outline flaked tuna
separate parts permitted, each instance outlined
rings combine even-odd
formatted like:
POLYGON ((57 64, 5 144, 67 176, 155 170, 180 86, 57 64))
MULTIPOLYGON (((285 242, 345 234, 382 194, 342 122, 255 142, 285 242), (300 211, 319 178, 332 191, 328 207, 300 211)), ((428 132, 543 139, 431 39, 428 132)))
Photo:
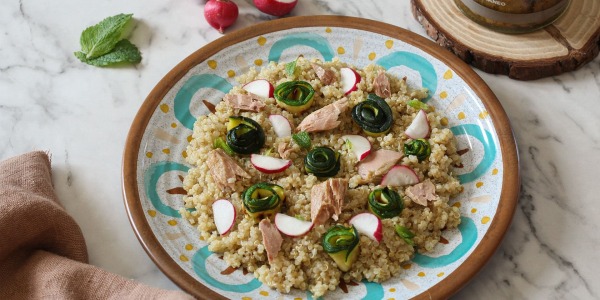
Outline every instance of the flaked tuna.
POLYGON ((363 160, 359 162, 358 167, 358 172, 364 182, 375 182, 380 180, 382 175, 386 173, 403 157, 402 153, 390 150, 380 149, 381 150, 374 151, 363 160))
POLYGON ((389 79, 383 70, 380 70, 377 76, 374 80, 373 84, 374 88, 374 91, 376 95, 382 98, 387 98, 391 97, 391 91, 389 79))
POLYGON ((414 202, 423 206, 427 206, 428 201, 433 201, 438 199, 436 192, 435 186, 429 179, 418 184, 409 187, 405 190, 405 194, 414 202))
POLYGON ((311 190, 311 219, 315 226, 323 224, 331 217, 335 220, 338 220, 338 218, 341 213, 344 202, 345 194, 348 186, 348 182, 346 179, 336 178, 331 178, 326 181, 316 185, 311 190))
POLYGON ((227 187, 234 189, 237 176, 245 178, 251 178, 251 176, 245 171, 230 157, 220 148, 212 150, 208 153, 207 160, 209 171, 212 176, 215 183, 221 190, 227 187))
POLYGON ((340 114, 344 113, 348 108, 348 102, 347 98, 343 98, 325 106, 320 109, 313 112, 303 119, 297 128, 298 131, 313 132, 329 130, 337 127, 342 123, 338 120, 340 114))
POLYGON ((276 226, 272 224, 268 218, 264 218, 259 224, 259 229, 262 234, 263 244, 267 253, 267 257, 270 264, 274 260, 281 248, 282 242, 283 240, 281 235, 276 226))
POLYGON ((323 85, 329 85, 334 82, 336 81, 335 73, 331 70, 329 69, 325 69, 321 66, 316 64, 312 64, 312 67, 318 77, 323 85))
POLYGON ((233 95, 229 94, 223 98, 229 105, 235 109, 239 109, 240 110, 258 112, 263 110, 265 106, 264 101, 260 97, 250 93, 246 95, 242 94, 237 94, 233 95))

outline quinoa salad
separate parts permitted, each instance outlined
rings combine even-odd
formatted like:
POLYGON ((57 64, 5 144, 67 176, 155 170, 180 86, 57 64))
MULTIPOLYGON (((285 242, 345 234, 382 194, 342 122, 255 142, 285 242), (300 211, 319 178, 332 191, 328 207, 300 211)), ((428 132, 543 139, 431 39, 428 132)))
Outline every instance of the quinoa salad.
POLYGON ((260 70, 252 69, 237 78, 239 83, 206 115, 200 116, 194 126, 192 138, 187 148, 187 160, 192 166, 184 180, 185 195, 181 215, 199 231, 200 238, 208 243, 210 251, 221 254, 229 266, 246 270, 263 283, 283 293, 289 293, 292 289, 309 290, 315 298, 334 290, 343 282, 362 281, 383 282, 403 272, 402 266, 417 253, 431 252, 440 240, 442 231, 458 227, 460 220, 459 209, 448 204, 449 200, 463 190, 453 168, 461 164, 454 135, 447 126, 447 119, 430 104, 423 103, 428 91, 419 87, 408 86, 406 78, 397 78, 380 66, 369 65, 362 69, 343 63, 336 58, 329 62, 298 57, 294 62, 271 63, 260 70))

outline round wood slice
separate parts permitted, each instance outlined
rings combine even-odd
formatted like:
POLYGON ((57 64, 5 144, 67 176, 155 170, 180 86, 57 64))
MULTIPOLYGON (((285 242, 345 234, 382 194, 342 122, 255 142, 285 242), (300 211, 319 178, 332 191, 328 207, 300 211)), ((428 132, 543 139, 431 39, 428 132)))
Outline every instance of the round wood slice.
POLYGON ((522 80, 531 80, 550 76, 574 70, 595 58, 599 52, 600 42, 600 0, 573 0, 564 15, 551 25, 531 33, 514 35, 497 32, 480 25, 463 15, 453 0, 411 0, 413 15, 424 27, 430 37, 468 63, 488 73, 507 75, 511 78, 522 80))

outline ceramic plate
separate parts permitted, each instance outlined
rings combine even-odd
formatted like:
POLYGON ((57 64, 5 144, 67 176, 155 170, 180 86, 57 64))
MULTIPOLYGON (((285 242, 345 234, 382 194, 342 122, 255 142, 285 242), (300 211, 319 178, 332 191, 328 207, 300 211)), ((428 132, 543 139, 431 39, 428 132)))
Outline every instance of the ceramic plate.
POLYGON ((301 54, 308 58, 317 58, 328 61, 337 56, 344 62, 360 67, 373 63, 379 64, 398 77, 407 76, 410 85, 427 87, 430 92, 428 101, 447 117, 448 126, 456 135, 464 166, 457 169, 464 191, 450 203, 460 208, 462 222, 457 229, 444 232, 442 241, 433 253, 415 256, 411 263, 405 264, 402 273, 383 283, 360 282, 347 284, 326 295, 327 299, 373 299, 440 298, 450 296, 467 283, 495 251, 510 223, 517 199, 519 184, 519 170, 515 144, 507 117, 496 97, 482 80, 466 64, 428 40, 400 28, 370 20, 333 16, 281 18, 231 33, 197 51, 178 65, 159 82, 142 105, 130 130, 123 160, 123 183, 125 203, 133 227, 144 248, 161 270, 183 289, 199 298, 268 299, 312 299, 311 293, 294 290, 289 295, 283 295, 261 283, 250 274, 230 269, 218 255, 210 252, 194 227, 182 219, 178 211, 182 204, 182 180, 190 166, 185 161, 187 145, 197 116, 209 113, 203 101, 215 103, 235 84, 235 76, 246 72, 249 68, 265 66, 270 61, 291 61, 301 54))

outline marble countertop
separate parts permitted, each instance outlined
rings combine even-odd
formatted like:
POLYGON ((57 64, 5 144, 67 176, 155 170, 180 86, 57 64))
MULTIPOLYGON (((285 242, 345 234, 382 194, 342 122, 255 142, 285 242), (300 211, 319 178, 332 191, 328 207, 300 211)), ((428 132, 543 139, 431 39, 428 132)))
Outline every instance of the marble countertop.
MULTIPOLYGON (((149 259, 135 236, 127 218, 121 194, 121 161, 128 129, 139 107, 154 85, 174 66, 190 53, 222 35, 207 24, 202 15, 203 0, 90 1, 62 0, 54 1, 32 0, 7 0, 0 3, 0 160, 37 148, 52 152, 53 178, 57 194, 67 210, 81 226, 88 245, 91 263, 113 272, 159 287, 170 289, 178 289, 149 259), (79 49, 79 35, 83 29, 106 17, 118 13, 133 13, 138 21, 131 38, 143 54, 143 61, 135 67, 103 69, 82 64, 72 54, 79 49)), ((600 220, 600 186, 597 175, 600 160, 600 57, 578 71, 531 82, 521 82, 477 71, 496 94, 510 117, 519 148, 522 176, 522 192, 511 227, 497 252, 483 269, 456 297, 460 299, 585 299, 600 298, 600 220)), ((301 0, 292 15, 336 14, 362 17, 386 22, 425 35, 424 31, 411 15, 409 1, 301 0)), ((256 10, 250 0, 237 0, 240 10, 239 20, 229 31, 272 19, 256 10)))

